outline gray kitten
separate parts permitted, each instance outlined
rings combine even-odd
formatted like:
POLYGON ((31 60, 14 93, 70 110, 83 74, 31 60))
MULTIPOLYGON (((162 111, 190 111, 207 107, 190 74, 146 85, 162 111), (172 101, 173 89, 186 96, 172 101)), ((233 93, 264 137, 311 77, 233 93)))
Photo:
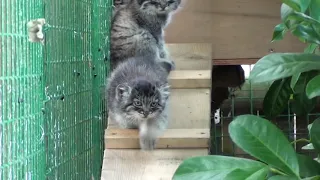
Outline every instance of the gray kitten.
POLYGON ((111 27, 111 68, 114 69, 117 65, 119 63, 131 57, 138 57, 142 56, 154 59, 159 62, 166 62, 171 65, 170 71, 175 68, 174 62, 170 60, 167 50, 166 52, 163 34, 163 28, 169 23, 172 13, 177 9, 181 2, 181 0, 132 0, 123 8, 119 9, 112 20, 111 27))
POLYGON ((132 0, 113 0, 113 4, 112 19, 117 12, 118 11, 123 8, 125 8, 127 4, 130 4, 128 3, 132 0))
POLYGON ((160 64, 145 58, 131 58, 121 63, 120 63, 116 69, 112 72, 107 84, 107 100, 110 120, 111 119, 116 122, 122 128, 139 128, 140 146, 142 150, 153 150, 157 139, 167 127, 168 123, 168 119, 167 104, 170 92, 169 91, 169 85, 167 79, 168 74, 164 69, 159 67, 160 64))

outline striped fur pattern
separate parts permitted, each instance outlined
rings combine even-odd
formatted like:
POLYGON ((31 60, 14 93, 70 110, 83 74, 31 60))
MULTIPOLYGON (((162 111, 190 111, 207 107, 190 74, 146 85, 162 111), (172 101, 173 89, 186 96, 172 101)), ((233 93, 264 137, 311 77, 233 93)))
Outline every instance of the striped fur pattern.
POLYGON ((174 62, 169 57, 167 50, 166 51, 163 35, 163 30, 169 22, 172 14, 177 9, 180 4, 181 0, 131 0, 124 8, 120 8, 115 14, 112 20, 111 31, 111 68, 114 69, 117 65, 119 63, 131 57, 137 57, 144 56, 157 61, 158 62, 167 62, 171 67, 169 71, 175 68, 174 62))
POLYGON ((109 114, 109 117, 117 123, 121 128, 139 128, 140 136, 140 147, 144 150, 150 150, 154 149, 157 137, 167 128, 168 122, 168 116, 167 107, 168 99, 170 94, 169 89, 169 85, 167 79, 168 74, 164 69, 159 67, 159 64, 150 59, 140 58, 131 58, 119 64, 117 68, 112 72, 107 84, 107 98, 109 114))

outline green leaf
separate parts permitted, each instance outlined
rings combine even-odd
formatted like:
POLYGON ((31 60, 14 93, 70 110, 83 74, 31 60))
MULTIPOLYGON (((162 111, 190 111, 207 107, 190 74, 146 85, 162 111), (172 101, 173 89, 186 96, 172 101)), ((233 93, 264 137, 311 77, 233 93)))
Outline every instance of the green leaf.
POLYGON ((308 44, 308 45, 304 50, 305 53, 314 53, 315 51, 318 47, 318 45, 316 44, 310 43, 312 44, 308 44))
POLYGON ((225 180, 237 180, 241 179, 250 180, 264 179, 266 177, 269 170, 269 168, 268 167, 264 167, 257 171, 256 168, 254 168, 251 170, 249 170, 237 169, 228 174, 224 179, 225 180))
POLYGON ((315 77, 309 81, 306 87, 306 93, 309 99, 311 99, 315 97, 320 96, 320 75, 319 75, 315 77))
POLYGON ((292 111, 298 115, 304 115, 308 113, 314 109, 316 104, 316 99, 309 99, 306 94, 306 87, 308 82, 319 73, 318 71, 314 70, 302 73, 294 89, 295 94, 293 96, 293 100, 291 104, 292 111))
POLYGON ((309 8, 310 16, 315 19, 318 20, 320 20, 320 0, 312 0, 310 5, 309 8))
POLYGON ((265 179, 265 178, 267 175, 269 171, 269 167, 264 167, 266 168, 263 168, 258 171, 257 171, 250 176, 245 179, 247 180, 252 180, 265 179))
POLYGON ((314 150, 314 148, 312 144, 313 143, 310 143, 302 147, 303 150, 314 150))
POLYGON ((294 95, 293 100, 291 104, 291 108, 292 112, 296 113, 299 116, 306 115, 312 111, 314 109, 317 102, 316 99, 309 99, 306 94, 304 90, 303 92, 302 92, 295 94, 294 95))
POLYGON ((282 23, 277 25, 276 25, 274 29, 272 40, 271 42, 272 42, 276 41, 281 40, 283 39, 286 32, 286 26, 282 23))
POLYGON ((304 155, 298 154, 297 153, 298 163, 299 161, 299 166, 300 176, 303 178, 310 177, 318 175, 320 175, 320 164, 312 159, 313 158, 304 155))
POLYGON ((263 108, 265 115, 269 118, 273 118, 277 116, 284 111, 284 109, 288 106, 288 102, 291 94, 292 94, 292 89, 290 88, 290 84, 291 78, 289 77, 290 78, 280 79, 273 82, 273 83, 268 90, 264 98, 263 103, 263 108))
POLYGON ((240 171, 238 169, 242 170, 246 172, 251 172, 251 174, 261 170, 263 168, 267 166, 260 162, 252 160, 240 158, 224 156, 209 155, 207 156, 192 157, 187 159, 182 162, 174 173, 173 180, 182 180, 191 179, 204 180, 208 179, 215 180, 220 180, 225 178, 229 174, 235 171, 235 170, 240 171))
POLYGON ((275 175, 277 176, 273 176, 268 179, 269 180, 298 180, 298 178, 297 177, 287 176, 279 175, 275 175))
POLYGON ((235 143, 242 149, 249 154, 254 157, 286 173, 294 176, 299 177, 299 167, 298 162, 295 151, 288 140, 280 130, 273 124, 267 120, 263 118, 257 116, 251 115, 240 115, 233 120, 229 125, 229 133, 232 140, 235 143))
POLYGON ((308 8, 310 4, 311 0, 301 0, 299 1, 300 5, 301 12, 305 12, 308 8))
POLYGON ((311 70, 311 71, 300 73, 301 74, 294 88, 294 92, 297 93, 304 93, 305 95, 306 87, 307 85, 310 80, 316 76, 319 72, 320 71, 315 70, 311 70))
POLYGON ((296 73, 298 74, 294 74, 291 79, 290 86, 293 91, 294 91, 294 89, 298 81, 301 74, 302 73, 296 73))
POLYGON ((316 119, 312 124, 312 126, 310 130, 310 134, 311 142, 318 153, 320 153, 320 118, 316 119))
POLYGON ((302 179, 303 180, 320 180, 320 176, 318 175, 319 176, 309 177, 302 179))
POLYGON ((265 56, 258 61, 253 68, 250 74, 249 80, 253 83, 269 82, 294 75, 294 74, 308 71, 318 69, 320 69, 320 55, 301 53, 273 53, 265 56))
POLYGON ((317 33, 313 27, 309 25, 304 25, 298 24, 295 29, 292 30, 292 34, 296 36, 301 37, 307 41, 308 42, 313 43, 320 44, 320 39, 317 33))
POLYGON ((294 12, 294 10, 289 6, 283 3, 281 5, 281 10, 280 8, 281 14, 281 20, 284 22, 287 20, 288 16, 294 12))
POLYGON ((313 124, 314 123, 312 123, 307 126, 309 133, 311 129, 311 128, 313 124))
POLYGON ((300 11, 300 5, 299 0, 282 0, 283 4, 284 3, 296 11, 300 11))
POLYGON ((288 15, 286 20, 291 20, 300 21, 300 24, 302 21, 305 26, 307 24, 305 23, 310 23, 315 25, 318 26, 320 25, 320 21, 317 20, 303 13, 299 12, 296 12, 294 11, 289 14, 288 15))

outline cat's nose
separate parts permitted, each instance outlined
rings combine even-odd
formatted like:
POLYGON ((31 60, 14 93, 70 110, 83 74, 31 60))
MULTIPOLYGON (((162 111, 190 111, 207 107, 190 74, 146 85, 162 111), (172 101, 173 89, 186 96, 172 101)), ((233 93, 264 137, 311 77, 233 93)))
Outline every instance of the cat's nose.
POLYGON ((148 111, 144 111, 143 113, 144 117, 147 117, 148 116, 150 112, 148 111))

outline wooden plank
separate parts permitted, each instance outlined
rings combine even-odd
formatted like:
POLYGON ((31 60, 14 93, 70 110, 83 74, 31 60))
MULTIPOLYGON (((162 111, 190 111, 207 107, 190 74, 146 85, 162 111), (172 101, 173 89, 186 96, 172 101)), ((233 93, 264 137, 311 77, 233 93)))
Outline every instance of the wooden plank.
POLYGON ((172 89, 169 102, 169 115, 170 119, 169 124, 169 128, 176 129, 205 129, 210 127, 210 89, 172 89))
POLYGON ((183 150, 179 149, 161 150, 147 151, 133 150, 127 149, 123 150, 113 149, 106 149, 104 155, 101 180, 171 180, 174 173, 180 164, 183 160, 190 157, 208 155, 208 149, 187 149, 183 150))
POLYGON ((285 37, 282 41, 271 43, 272 33, 275 26, 281 22, 280 17, 280 6, 281 2, 278 0, 243 0, 239 1, 229 0, 202 0, 200 4, 195 0, 184 0, 182 6, 181 10, 174 15, 171 22, 165 30, 165 39, 167 43, 212 43, 212 58, 217 59, 257 58, 269 54, 271 50, 274 52, 302 52, 305 45, 289 33, 285 37))
POLYGON ((209 70, 211 69, 212 49, 212 45, 209 43, 180 43, 178 44, 172 43, 170 44, 166 44, 168 50, 170 54, 170 56, 174 61, 176 65, 176 70, 209 70))
MULTIPOLYGON (((210 129, 167 129, 164 133, 158 140, 156 147, 156 149, 187 148, 208 148, 208 141, 210 137, 210 129)), ((139 140, 139 133, 137 129, 116 129, 112 128, 105 131, 105 149, 140 149, 139 140)))
POLYGON ((212 64, 217 66, 220 65, 251 65, 256 63, 260 58, 238 58, 236 59, 214 59, 212 60, 212 64))
POLYGON ((171 88, 180 88, 184 89, 189 88, 210 88, 211 86, 211 71, 209 70, 175 70, 170 73, 169 79, 169 83, 171 86, 171 88))

